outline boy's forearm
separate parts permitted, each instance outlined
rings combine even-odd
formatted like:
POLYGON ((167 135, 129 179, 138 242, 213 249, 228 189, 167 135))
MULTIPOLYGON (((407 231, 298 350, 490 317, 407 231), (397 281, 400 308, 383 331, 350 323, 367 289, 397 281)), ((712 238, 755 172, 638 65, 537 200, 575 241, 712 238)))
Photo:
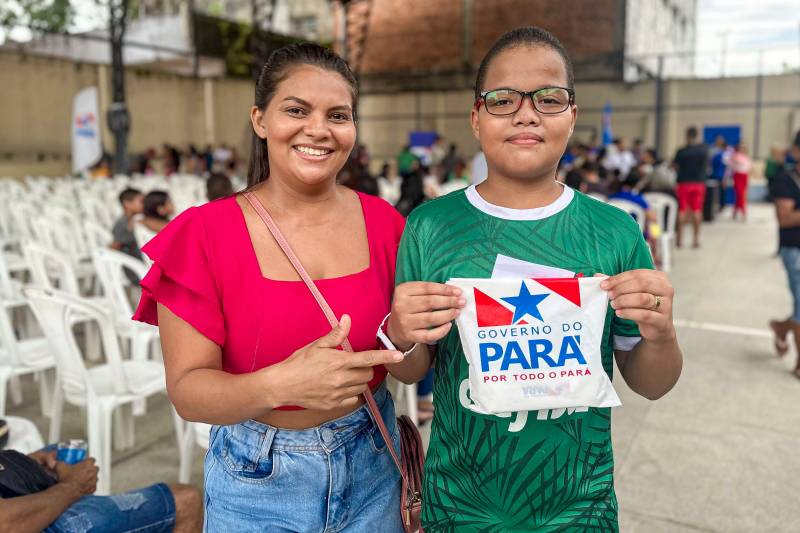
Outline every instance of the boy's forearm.
POLYGON ((410 384, 416 383, 422 380, 430 368, 431 364, 431 348, 425 344, 419 344, 403 361, 390 365, 386 365, 388 372, 394 377, 403 383, 410 384))
POLYGON ((681 374, 682 366, 682 354, 676 337, 667 341, 656 343, 643 339, 628 355, 623 366, 620 370, 626 383, 635 392, 651 400, 659 399, 672 389, 681 374))

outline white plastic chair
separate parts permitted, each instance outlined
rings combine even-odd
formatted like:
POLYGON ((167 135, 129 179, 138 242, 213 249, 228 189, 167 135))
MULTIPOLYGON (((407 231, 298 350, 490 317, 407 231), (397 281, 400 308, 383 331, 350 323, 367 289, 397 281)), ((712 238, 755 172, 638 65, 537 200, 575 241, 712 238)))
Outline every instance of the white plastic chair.
MULTIPOLYGON (((54 352, 58 368, 58 382, 53 400, 54 405, 50 431, 50 442, 56 442, 59 437, 64 401, 86 408, 89 454, 95 458, 100 469, 97 494, 104 495, 111 491, 111 462, 112 428, 116 428, 115 441, 127 447, 133 445, 133 420, 129 408, 132 403, 166 391, 164 368, 161 364, 148 361, 122 360, 112 316, 104 309, 84 299, 62 292, 44 288, 30 287, 23 290, 44 330, 54 352), (99 326, 107 363, 87 369, 73 331, 74 323, 89 318, 99 326), (115 419, 112 427, 112 414, 115 419)), ((176 435, 180 437, 180 429, 176 419, 176 435)))
MULTIPOLYGON (((55 360, 46 338, 40 337, 18 339, 14 331, 11 314, 15 308, 27 303, 1 298, 0 303, 0 417, 6 413, 6 405, 7 389, 9 382, 24 375, 33 374, 39 383, 39 394, 42 413, 49 417, 51 411, 52 390, 54 386, 53 371, 55 367, 55 360)), ((12 390, 14 403, 20 403, 22 399, 20 391, 17 384, 12 390)))
POLYGON ((83 230, 86 241, 87 249, 91 252, 100 249, 105 249, 112 243, 113 237, 110 230, 91 220, 86 219, 83 224, 83 230))
MULTIPOLYGON (((135 222, 133 225, 133 233, 138 246, 140 249, 151 239, 157 234, 139 222, 135 222)), ((142 253, 142 257, 145 264, 149 269, 152 265, 152 262, 146 254, 142 253)))
POLYGON ((124 253, 109 249, 97 249, 93 254, 93 261, 104 293, 109 300, 114 313, 114 321, 119 335, 130 340, 131 346, 131 359, 143 361, 148 359, 149 349, 159 337, 158 327, 132 320, 134 309, 128 296, 127 289, 130 284, 124 272, 126 268, 132 272, 141 279, 147 274, 147 268, 143 262, 124 253))
POLYGON ((639 226, 642 233, 644 233, 646 221, 645 218, 645 212, 642 207, 630 201, 622 199, 610 199, 606 202, 630 214, 635 219, 639 226))
POLYGON ((678 210, 678 203, 676 199, 669 194, 654 192, 643 194, 645 199, 655 212, 658 222, 662 229, 662 234, 658 241, 660 250, 662 269, 665 273, 671 271, 671 259, 672 245, 675 239, 678 210))
POLYGON ((182 433, 180 451, 180 457, 178 481, 181 483, 189 484, 191 476, 191 468, 194 456, 194 448, 199 445, 202 449, 207 450, 209 446, 209 433, 212 425, 194 422, 186 422, 182 433))
MULTIPOLYGON (((29 265, 32 279, 32 284, 40 287, 58 290, 77 297, 82 295, 72 263, 66 255, 49 248, 39 243, 28 242, 23 244, 23 253, 29 265)), ((99 332, 88 322, 85 328, 86 337, 87 357, 92 361, 100 360, 100 343, 99 332)), ((94 296, 88 299, 101 306, 106 304, 106 298, 94 296)))
POLYGON ((44 445, 41 435, 33 422, 24 418, 13 416, 4 417, 8 425, 9 431, 9 440, 5 449, 14 450, 26 454, 42 449, 44 445))

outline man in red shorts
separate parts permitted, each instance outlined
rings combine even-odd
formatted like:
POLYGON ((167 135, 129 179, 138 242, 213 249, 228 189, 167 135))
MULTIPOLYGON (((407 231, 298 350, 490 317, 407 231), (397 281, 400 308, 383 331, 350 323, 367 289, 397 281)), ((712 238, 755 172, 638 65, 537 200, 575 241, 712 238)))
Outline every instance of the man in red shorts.
POLYGON ((708 172, 709 156, 708 146, 698 143, 698 129, 692 126, 687 129, 686 136, 687 145, 678 150, 674 158, 673 165, 677 171, 677 184, 676 189, 679 205, 679 214, 677 225, 676 245, 680 248, 682 240, 682 229, 688 219, 692 221, 693 233, 693 248, 699 248, 699 237, 702 220, 702 213, 706 191, 705 181, 708 172))

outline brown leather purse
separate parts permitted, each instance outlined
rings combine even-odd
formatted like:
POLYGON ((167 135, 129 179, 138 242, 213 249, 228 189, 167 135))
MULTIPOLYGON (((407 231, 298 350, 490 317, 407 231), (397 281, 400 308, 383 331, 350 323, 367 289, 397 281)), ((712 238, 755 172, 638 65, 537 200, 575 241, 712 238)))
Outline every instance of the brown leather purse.
MULTIPOLYGON (((397 424, 401 439, 401 450, 399 458, 394 448, 391 437, 371 392, 368 388, 363 395, 369 410, 400 473, 402 484, 400 503, 401 518, 406 533, 423 532, 421 525, 422 491, 422 478, 424 459, 424 450, 419 431, 407 415, 398 417, 397 424)), ((252 192, 245 192, 244 196, 258 214, 316 300, 332 328, 338 326, 338 320, 327 302, 307 273, 289 244, 270 215, 252 192)), ((354 351, 347 338, 341 346, 347 351, 354 351)))

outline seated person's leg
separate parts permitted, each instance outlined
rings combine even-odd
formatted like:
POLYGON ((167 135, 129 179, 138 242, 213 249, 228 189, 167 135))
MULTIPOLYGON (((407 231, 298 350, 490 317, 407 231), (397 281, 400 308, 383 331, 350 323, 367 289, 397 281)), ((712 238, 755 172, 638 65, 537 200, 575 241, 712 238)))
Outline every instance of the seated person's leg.
POLYGON ((151 486, 109 496, 86 496, 71 506, 45 531, 50 532, 93 530, 111 533, 128 531, 147 528, 148 532, 199 531, 199 517, 193 522, 189 514, 193 509, 201 518, 202 512, 199 506, 199 495, 192 489, 186 486, 177 486, 178 498, 173 497, 173 489, 162 482, 151 486), (178 504, 180 504, 180 525, 177 516, 178 504), (187 488, 194 491, 194 496, 189 496, 187 488), (189 528, 195 525, 194 529, 189 528))
POLYGON ((190 485, 180 484, 170 484, 169 487, 172 493, 175 504, 175 518, 174 533, 193 533, 201 531, 203 526, 203 503, 202 498, 198 490, 190 485))

